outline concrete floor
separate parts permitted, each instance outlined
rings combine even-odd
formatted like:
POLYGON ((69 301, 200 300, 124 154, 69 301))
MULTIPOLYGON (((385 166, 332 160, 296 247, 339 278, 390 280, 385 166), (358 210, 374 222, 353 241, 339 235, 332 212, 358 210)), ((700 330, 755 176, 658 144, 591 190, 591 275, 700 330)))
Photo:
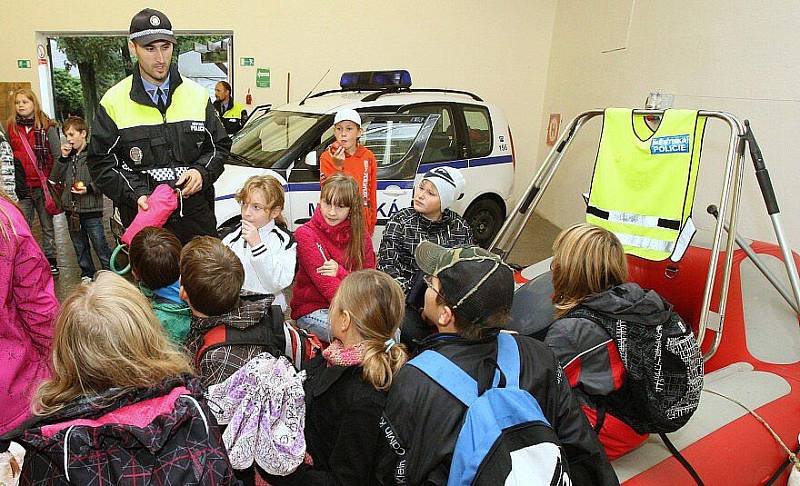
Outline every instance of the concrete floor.
MULTIPOLYGON (((552 244, 560 229, 538 215, 534 215, 522 233, 509 258, 509 262, 518 265, 527 266, 552 256, 552 244)), ((61 301, 68 295, 71 289, 80 284, 80 273, 74 249, 67 230, 65 217, 61 215, 54 218, 56 246, 60 271, 60 275, 54 278, 57 298, 61 301)), ((114 240, 109 228, 108 219, 111 213, 111 203, 107 199, 104 214, 104 225, 110 249, 114 248, 114 240)), ((40 234, 39 223, 34 221, 33 233, 38 238, 40 234)), ((92 251, 96 268, 101 268, 96 256, 92 251)))
POLYGON ((516 264, 525 267, 550 257, 552 256, 552 245, 560 230, 558 227, 538 215, 534 214, 522 232, 508 259, 509 263, 516 264))
MULTIPOLYGON (((58 301, 63 301, 72 289, 81 283, 81 274, 74 248, 67 229, 67 223, 64 214, 54 217, 55 238, 58 263, 60 271, 59 275, 54 277, 55 290, 58 301)), ((112 210, 110 201, 106 200, 104 215, 104 226, 109 247, 113 251, 114 245, 114 239, 110 232, 108 221, 112 210)), ((41 234, 37 215, 33 225, 32 232, 38 241, 41 234)), ((101 268, 100 262, 92 250, 94 262, 97 269, 101 268)))

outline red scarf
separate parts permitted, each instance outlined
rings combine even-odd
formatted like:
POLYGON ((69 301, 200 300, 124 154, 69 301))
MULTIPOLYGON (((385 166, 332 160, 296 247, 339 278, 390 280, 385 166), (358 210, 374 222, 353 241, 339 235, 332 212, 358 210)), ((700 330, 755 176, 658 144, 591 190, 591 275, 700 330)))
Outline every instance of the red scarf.
POLYGON ((323 357, 327 360, 328 367, 337 366, 354 366, 361 365, 365 353, 364 340, 353 346, 345 346, 337 339, 332 342, 323 352, 323 357))
MULTIPOLYGON (((47 138, 47 128, 33 128, 34 140, 32 148, 37 159, 38 166, 45 174, 49 174, 53 165, 53 159, 47 138)), ((27 135, 27 127, 35 127, 35 118, 23 118, 17 115, 16 120, 17 126, 26 127, 19 131, 21 137, 27 135)))

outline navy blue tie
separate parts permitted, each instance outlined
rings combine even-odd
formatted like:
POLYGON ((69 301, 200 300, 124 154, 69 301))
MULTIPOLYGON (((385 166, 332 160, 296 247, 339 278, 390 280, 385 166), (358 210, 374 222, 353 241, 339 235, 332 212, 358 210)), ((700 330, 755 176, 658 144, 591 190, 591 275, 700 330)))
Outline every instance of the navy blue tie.
POLYGON ((162 114, 165 113, 166 109, 166 105, 164 99, 164 94, 160 87, 156 90, 157 104, 159 110, 162 114))

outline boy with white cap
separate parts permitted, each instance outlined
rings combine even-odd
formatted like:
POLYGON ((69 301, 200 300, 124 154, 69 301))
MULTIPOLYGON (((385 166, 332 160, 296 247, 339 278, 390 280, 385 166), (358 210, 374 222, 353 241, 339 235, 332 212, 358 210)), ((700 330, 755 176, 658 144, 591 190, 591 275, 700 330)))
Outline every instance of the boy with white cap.
POLYGON ((358 142, 362 132, 360 115, 353 109, 343 109, 336 113, 334 121, 334 133, 336 141, 320 156, 320 180, 323 184, 327 178, 337 172, 343 172, 353 177, 359 185, 359 190, 363 200, 366 229, 372 235, 377 219, 377 162, 373 153, 358 142))
POLYGON ((474 244, 473 232, 464 219, 449 208, 464 195, 465 180, 459 169, 440 165, 426 172, 415 191, 411 207, 400 210, 391 217, 386 226, 379 250, 377 268, 395 278, 400 284, 407 296, 407 309, 401 331, 401 341, 413 351, 416 346, 414 341, 425 337, 433 330, 422 321, 419 313, 425 288, 420 270, 415 261, 414 254, 418 245, 423 241, 430 241, 447 248, 474 244))

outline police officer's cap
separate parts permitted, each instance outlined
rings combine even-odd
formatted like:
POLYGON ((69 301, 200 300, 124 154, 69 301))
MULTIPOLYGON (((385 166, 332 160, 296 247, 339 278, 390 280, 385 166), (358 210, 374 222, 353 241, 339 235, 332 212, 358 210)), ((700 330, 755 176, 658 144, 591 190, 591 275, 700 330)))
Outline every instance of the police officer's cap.
POLYGON ((129 39, 142 47, 157 41, 166 41, 175 44, 176 42, 170 21, 164 13, 154 9, 146 8, 139 12, 132 18, 129 31, 129 39))

